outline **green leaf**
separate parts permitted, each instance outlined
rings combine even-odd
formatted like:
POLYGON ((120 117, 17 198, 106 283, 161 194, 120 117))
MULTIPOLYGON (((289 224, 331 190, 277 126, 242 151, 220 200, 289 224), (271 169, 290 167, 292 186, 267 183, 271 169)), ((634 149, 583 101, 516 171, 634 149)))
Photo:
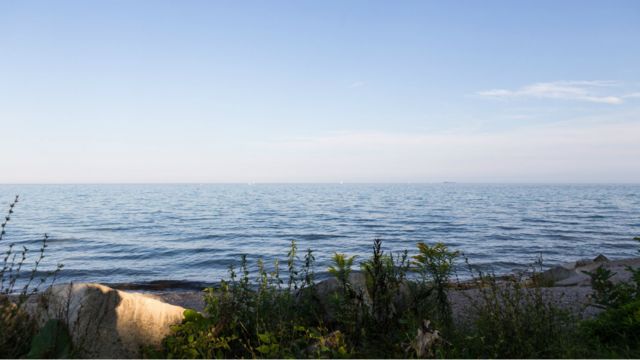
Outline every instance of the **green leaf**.
POLYGON ((184 318, 184 320, 188 322, 193 322, 198 320, 202 318, 202 315, 196 311, 192 309, 187 309, 183 312, 184 318))
POLYGON ((297 325, 295 326, 294 327, 294 331, 305 332, 306 330, 307 329, 303 326, 297 325))
POLYGON ((262 334, 258 334, 259 341, 262 343, 266 344, 270 344, 271 342, 271 338, 269 333, 264 333, 262 334))
POLYGON ((255 349, 259 352, 263 354, 267 354, 269 353, 271 348, 270 347, 269 345, 264 344, 259 346, 255 349))

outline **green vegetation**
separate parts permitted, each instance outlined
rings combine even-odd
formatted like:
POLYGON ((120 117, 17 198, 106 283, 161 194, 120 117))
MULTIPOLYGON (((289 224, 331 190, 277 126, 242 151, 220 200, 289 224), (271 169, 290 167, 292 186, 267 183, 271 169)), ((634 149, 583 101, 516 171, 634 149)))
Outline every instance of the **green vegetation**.
MULTIPOLYGON (((591 285, 595 292, 595 304, 604 310, 597 318, 586 321, 581 324, 582 330, 586 333, 588 338, 596 341, 603 356, 640 358, 640 268, 636 269, 627 266, 628 271, 632 274, 631 281, 614 284, 610 279, 616 274, 599 266, 596 271, 588 274, 591 278, 591 285)), ((633 238, 640 243, 640 237, 633 238)))
POLYGON ((288 258, 289 277, 285 288, 276 262, 271 272, 266 272, 263 263, 259 260, 257 277, 250 277, 245 256, 241 259, 240 276, 230 267, 230 280, 206 291, 206 311, 202 314, 187 309, 183 324, 174 326, 172 335, 165 339, 163 352, 153 355, 177 358, 225 357, 295 358, 378 358, 460 357, 467 358, 640 357, 640 270, 632 268, 633 282, 614 284, 609 280, 612 275, 602 268, 591 274, 595 303, 605 310, 593 319, 583 320, 580 314, 560 306, 558 298, 551 295, 534 267, 530 273, 503 278, 473 270, 473 279, 457 286, 470 305, 462 314, 453 314, 450 301, 451 280, 459 253, 448 249, 444 244, 418 244, 418 254, 410 258, 407 251, 396 254, 385 254, 380 240, 375 240, 371 257, 361 262, 359 272, 354 271, 356 257, 336 253, 328 270, 333 279, 316 285, 313 281, 313 252, 308 250, 299 272, 296 243, 292 243, 288 258))
MULTIPOLYGON (((433 247, 423 243, 417 243, 419 255, 414 256, 414 261, 415 269, 420 275, 420 282, 418 287, 413 291, 428 300, 430 298, 426 294, 434 291, 436 310, 434 314, 443 326, 451 326, 452 315, 449 301, 447 293, 451 275, 454 269, 454 261, 459 256, 459 252, 451 252, 443 243, 436 243, 433 247)), ((429 304, 423 304, 423 306, 429 306, 429 304)))
POLYGON ((578 340, 577 333, 578 315, 560 307, 558 303, 560 299, 554 298, 537 281, 537 270, 532 266, 533 275, 526 278, 521 274, 500 279, 491 274, 476 273, 474 277, 476 288, 470 290, 470 298, 469 320, 454 330, 451 341, 454 345, 447 356, 467 358, 542 358, 589 357, 589 353, 578 353, 582 345, 578 340))

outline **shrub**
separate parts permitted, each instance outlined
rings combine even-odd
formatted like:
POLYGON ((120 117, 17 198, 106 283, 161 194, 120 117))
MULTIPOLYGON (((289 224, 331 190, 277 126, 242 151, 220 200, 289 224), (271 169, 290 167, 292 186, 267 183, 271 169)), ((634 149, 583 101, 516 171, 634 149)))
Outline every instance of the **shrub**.
MULTIPOLYGON (((280 279, 279 261, 275 262, 271 272, 267 272, 262 261, 258 260, 258 273, 254 278, 249 275, 246 257, 242 257, 238 272, 233 266, 229 270, 229 280, 223 280, 218 287, 206 289, 205 296, 206 307, 204 316, 188 309, 182 324, 173 327, 173 333, 164 340, 164 352, 170 357, 401 357, 417 355, 411 344, 417 330, 423 326, 424 319, 419 316, 436 313, 430 301, 411 301, 406 299, 418 297, 408 285, 407 274, 410 270, 422 272, 427 276, 433 269, 413 269, 407 251, 397 254, 386 254, 382 249, 382 241, 374 240, 371 257, 360 264, 362 272, 353 278, 355 258, 337 252, 328 271, 335 279, 337 286, 324 295, 331 305, 332 314, 328 323, 322 300, 316 290, 313 267, 314 258, 312 251, 308 250, 302 262, 298 259, 296 244, 292 242, 287 258, 288 280, 280 279), (364 279, 362 283, 352 284, 352 279, 364 279)), ((423 281, 417 289, 436 287, 436 283, 444 288, 451 270, 438 268, 433 277, 439 282, 423 281)), ((441 258, 451 264, 454 256, 443 245, 439 245, 437 253, 424 258, 423 264, 437 263, 441 258)), ((446 295, 446 288, 439 291, 446 295)))
POLYGON ((365 282, 367 291, 371 301, 371 314, 372 318, 378 325, 382 325, 381 331, 388 326, 387 322, 391 321, 396 317, 398 310, 396 306, 397 300, 401 295, 401 287, 405 281, 407 272, 409 268, 406 251, 395 258, 391 255, 386 255, 382 250, 382 243, 380 239, 375 239, 373 247, 373 253, 371 258, 360 265, 365 275, 365 282))
POLYGON ((350 343, 359 345, 362 337, 362 317, 364 313, 364 295, 361 289, 355 289, 351 281, 350 276, 353 270, 352 267, 356 256, 349 257, 345 254, 335 253, 332 259, 334 263, 328 269, 329 274, 333 276, 338 282, 338 288, 329 295, 330 304, 332 308, 332 325, 348 335, 350 343))
POLYGON ((591 339, 590 345, 594 348, 593 353, 601 357, 615 357, 636 358, 640 357, 640 299, 637 299, 618 307, 608 309, 599 315, 594 319, 583 322, 581 326, 586 338, 591 339))
POLYGON ((350 282, 349 277, 352 271, 352 267, 356 256, 347 257, 347 255, 339 253, 335 253, 333 257, 334 266, 333 264, 328 268, 328 272, 337 279, 342 288, 343 292, 346 293, 353 290, 350 282))
POLYGON ((289 277, 285 288, 280 277, 279 262, 274 262, 273 272, 267 272, 263 262, 259 259, 257 277, 252 279, 249 274, 246 256, 241 256, 240 277, 233 266, 229 270, 229 281, 222 280, 218 287, 205 289, 206 317, 192 310, 186 310, 183 323, 172 327, 172 335, 166 338, 163 343, 165 354, 171 357, 225 357, 306 357, 312 354, 324 354, 328 356, 336 356, 346 352, 342 335, 338 333, 330 333, 322 326, 314 296, 313 272, 314 258, 311 250, 307 251, 300 268, 296 244, 292 242, 287 261, 289 277))
MULTIPOLYGON (((468 290, 467 294, 470 305, 469 319, 457 329, 455 348, 452 355, 456 357, 513 358, 530 358, 571 357, 575 342, 576 325, 578 321, 577 317, 568 310, 562 309, 552 295, 545 292, 538 282, 525 282, 524 274, 500 279, 494 275, 480 272, 473 272, 473 281, 479 287, 468 290)), ((535 273, 531 278, 536 279, 535 273)))
POLYGON ((451 251, 442 243, 437 243, 431 246, 424 243, 417 243, 419 254, 413 257, 413 263, 416 267, 415 271, 419 273, 420 279, 418 293, 423 298, 428 299, 431 294, 435 295, 436 311, 433 315, 442 327, 451 327, 451 309, 448 297, 448 290, 451 276, 454 270, 454 264, 455 260, 460 254, 456 251, 451 251))
MULTIPOLYGON (((585 321, 581 325, 583 336, 591 339, 590 344, 594 352, 600 353, 604 356, 629 357, 635 358, 640 357, 640 269, 626 268, 631 274, 631 281, 614 284, 610 279, 616 274, 600 265, 594 272, 585 272, 591 277, 591 284, 594 291, 594 305, 604 310, 594 319, 585 321)), ((637 237, 633 239, 639 241, 637 237)))
POLYGON ((364 274, 365 282, 365 289, 370 300, 368 304, 362 304, 361 308, 363 324, 360 326, 367 331, 363 335, 366 340, 362 344, 367 351, 369 356, 375 357, 384 356, 388 352, 402 354, 401 342, 407 337, 405 327, 409 324, 405 321, 402 306, 403 289, 409 267, 408 255, 406 251, 395 256, 391 254, 385 254, 382 250, 382 243, 380 239, 375 239, 371 258, 361 263, 361 268, 364 274))

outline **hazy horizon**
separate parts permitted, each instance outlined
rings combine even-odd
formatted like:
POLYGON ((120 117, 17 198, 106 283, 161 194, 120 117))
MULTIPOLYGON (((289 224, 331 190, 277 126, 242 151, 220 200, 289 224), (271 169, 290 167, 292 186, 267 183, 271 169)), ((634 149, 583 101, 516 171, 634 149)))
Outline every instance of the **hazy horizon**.
POLYGON ((291 2, 127 1, 90 2, 65 0, 0 2, 0 184, 169 183, 437 183, 445 181, 464 183, 640 183, 640 5, 637 1, 439 2, 410 1, 404 2, 358 1, 291 2))
POLYGON ((497 181, 493 182, 473 181, 454 181, 442 180, 444 181, 404 182, 347 182, 343 181, 335 182, 288 182, 284 181, 280 182, 74 182, 44 182, 0 183, 0 185, 14 185, 18 186, 23 185, 67 185, 71 186, 78 185, 245 185, 249 186, 260 185, 437 185, 441 184, 446 185, 452 184, 469 185, 550 185, 548 186, 558 185, 640 185, 640 182, 519 182, 497 181))

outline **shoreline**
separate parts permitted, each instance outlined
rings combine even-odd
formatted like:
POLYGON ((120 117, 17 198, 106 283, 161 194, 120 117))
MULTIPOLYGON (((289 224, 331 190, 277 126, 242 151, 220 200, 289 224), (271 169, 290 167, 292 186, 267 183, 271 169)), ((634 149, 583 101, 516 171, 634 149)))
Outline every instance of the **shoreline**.
MULTIPOLYGON (((225 278, 217 281, 198 281, 166 279, 135 282, 137 281, 126 282, 65 281, 57 284, 80 283, 98 283, 114 289, 126 291, 143 292, 142 293, 199 291, 209 287, 214 287, 219 285, 222 280, 229 280, 225 278)), ((594 262, 594 259, 604 255, 599 255, 592 259, 584 258, 569 262, 561 263, 555 265, 545 266, 543 271, 535 271, 540 274, 561 268, 569 268, 573 266, 584 266, 594 262)), ((608 259, 604 257, 606 263, 617 268, 627 265, 640 267, 640 257, 628 257, 608 259)), ((498 278, 508 278, 521 273, 529 276, 532 272, 528 270, 517 271, 514 268, 514 271, 502 273, 492 273, 498 278)), ((333 278, 328 272, 324 271, 316 273, 316 284, 333 278)), ((472 277, 460 276, 458 282, 452 282, 452 285, 469 283, 472 277)), ((491 269, 491 266, 485 266, 471 265, 475 272, 480 268, 487 268, 491 269)), ((523 265, 523 269, 530 269, 535 265, 531 264, 526 266, 523 265)), ((574 284, 565 284, 561 283, 554 286, 571 286, 574 284)), ((482 269, 483 272, 488 274, 493 272, 482 269)), ((362 270, 354 270, 353 273, 360 273, 362 270)), ((469 274, 469 270, 465 270, 463 274, 469 274)))
MULTIPOLYGON (((556 298, 569 307, 588 307, 589 297, 592 292, 589 277, 581 271, 592 271, 599 266, 603 266, 617 274, 611 279, 614 283, 630 280, 630 273, 624 268, 627 266, 640 267, 640 257, 633 257, 613 260, 609 260, 600 255, 592 260, 584 259, 558 265, 537 274, 551 286, 544 286, 552 298, 556 298)), ((170 304, 201 311, 205 308, 203 289, 220 283, 208 283, 166 280, 147 283, 101 284, 117 290, 134 293, 139 293, 170 304)), ((454 309, 461 310, 468 304, 465 295, 478 290, 472 280, 463 280, 450 283, 450 299, 454 309)), ((499 280, 505 280, 511 278, 517 274, 507 274, 495 277, 499 280)), ((316 285, 320 286, 325 283, 330 282, 331 278, 316 281, 316 285)), ((587 311, 588 316, 594 316, 598 311, 587 311)), ((354 270, 353 275, 360 276, 361 272, 354 270)))
MULTIPOLYGON (((140 349, 145 347, 159 348, 166 336, 170 335, 174 325, 180 324, 188 316, 206 316, 208 311, 201 285, 210 285, 196 282, 159 281, 148 284, 117 284, 113 287, 95 283, 77 283, 57 284, 43 292, 30 296, 25 305, 25 311, 42 327, 51 320, 60 319, 67 326, 74 342, 80 345, 82 357, 102 357, 117 358, 140 357, 140 349), (93 334, 89 338, 102 340, 87 342, 87 334, 93 334), (189 308, 202 314, 196 315, 189 308)), ((626 266, 640 267, 640 257, 610 261, 601 255, 591 260, 579 260, 557 266, 535 275, 492 277, 489 282, 449 282, 447 295, 450 306, 453 323, 463 325, 469 321, 488 298, 484 298, 486 288, 520 289, 524 292, 565 310, 579 321, 591 319, 603 311, 594 305, 590 280, 582 271, 592 271, 600 266, 617 273, 614 282, 628 281, 631 273, 625 270, 626 266), (512 286, 521 283, 521 288, 512 286)), ((335 277, 315 282, 315 292, 326 321, 332 321, 332 311, 325 307, 329 298, 341 285, 335 277)), ((367 277, 361 272, 348 274, 348 281, 353 290, 361 294, 365 302, 371 299, 367 289, 367 277)), ((409 279, 397 287, 397 305, 402 306, 402 297, 407 295, 409 279)))

